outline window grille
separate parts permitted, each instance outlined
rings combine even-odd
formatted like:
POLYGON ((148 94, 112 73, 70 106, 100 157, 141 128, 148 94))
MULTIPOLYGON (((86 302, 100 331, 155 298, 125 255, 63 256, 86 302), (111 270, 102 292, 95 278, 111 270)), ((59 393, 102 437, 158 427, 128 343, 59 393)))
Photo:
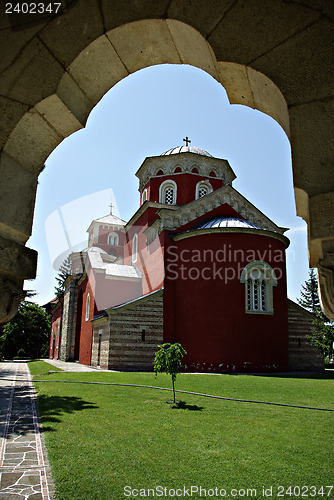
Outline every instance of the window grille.
POLYGON ((202 198, 204 196, 208 193, 208 189, 206 187, 202 187, 200 188, 199 189, 198 194, 198 198, 202 198))
POLYGON ((174 198, 174 189, 172 187, 168 187, 165 189, 165 193, 164 200, 165 204, 173 204, 174 198))

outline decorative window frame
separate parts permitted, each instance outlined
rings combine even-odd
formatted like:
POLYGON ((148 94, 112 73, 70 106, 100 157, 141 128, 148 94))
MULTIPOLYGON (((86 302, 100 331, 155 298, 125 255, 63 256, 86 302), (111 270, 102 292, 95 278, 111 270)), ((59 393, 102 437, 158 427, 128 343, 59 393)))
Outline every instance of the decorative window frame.
POLYGON ((90 308, 90 294, 88 293, 86 298, 85 315, 85 321, 88 321, 89 320, 90 308))
POLYGON ((173 190, 173 203, 170 204, 172 205, 176 205, 177 197, 177 184, 172 180, 170 179, 165 181, 160 185, 159 192, 159 202, 163 204, 167 204, 165 202, 165 193, 168 188, 172 188, 173 190))
POLYGON ((202 181, 204 180, 200 181, 196 184, 195 197, 196 200, 200 198, 199 196, 199 192, 201 188, 206 188, 207 190, 207 194, 211 193, 213 190, 212 186, 209 181, 202 181))
POLYGON ((147 190, 146 187, 142 193, 142 197, 141 202, 142 205, 146 200, 147 202, 147 190))
POLYGON ((108 235, 108 245, 117 246, 119 246, 119 238, 118 234, 112 231, 108 235), (115 239, 114 240, 114 242, 110 242, 111 238, 115 239))
POLYGON ((99 225, 95 225, 93 228, 92 235, 92 244, 100 242, 99 241, 99 233, 100 227, 99 225))
POLYGON ((133 237, 132 244, 132 263, 134 263, 137 261, 138 257, 138 236, 136 232, 133 237))
POLYGON ((245 284, 245 312, 251 314, 274 314, 273 301, 273 287, 277 285, 277 278, 274 269, 267 263, 263 261, 253 261, 246 265, 241 274, 240 283, 245 284))

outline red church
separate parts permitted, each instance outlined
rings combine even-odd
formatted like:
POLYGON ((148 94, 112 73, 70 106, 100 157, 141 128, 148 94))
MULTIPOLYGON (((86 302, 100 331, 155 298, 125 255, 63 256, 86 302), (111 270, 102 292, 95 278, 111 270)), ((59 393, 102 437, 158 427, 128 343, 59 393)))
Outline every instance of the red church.
POLYGON ((279 227, 239 193, 232 185, 236 176, 227 160, 213 157, 202 149, 188 145, 171 149, 159 156, 146 158, 136 173, 139 180, 140 207, 127 223, 111 213, 92 222, 88 229, 88 247, 83 251, 71 254, 71 275, 67 278, 65 296, 54 306, 49 357, 64 360, 76 360, 87 365, 116 370, 152 370, 157 345, 166 342, 180 342, 187 352, 182 369, 194 372, 273 372, 297 369, 322 369, 322 358, 306 339, 312 325, 311 314, 287 298, 285 251, 289 244, 284 228, 279 227))

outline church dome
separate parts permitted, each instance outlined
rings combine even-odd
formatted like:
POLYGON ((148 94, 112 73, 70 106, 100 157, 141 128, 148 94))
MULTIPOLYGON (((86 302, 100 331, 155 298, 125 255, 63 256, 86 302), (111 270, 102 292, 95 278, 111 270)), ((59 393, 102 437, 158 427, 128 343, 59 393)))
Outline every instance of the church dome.
POLYGON ((233 217, 220 216, 211 219, 208 221, 201 222, 196 228, 197 229, 225 228, 248 228, 259 229, 259 227, 252 223, 239 218, 233 217))
POLYGON ((165 152, 160 155, 161 156, 183 153, 192 153, 203 156, 212 157, 212 155, 206 151, 200 148, 193 146, 177 146, 179 147, 172 148, 165 152))
POLYGON ((108 253, 104 250, 102 248, 93 246, 94 247, 89 247, 81 251, 84 252, 93 252, 102 254, 106 254, 108 253))

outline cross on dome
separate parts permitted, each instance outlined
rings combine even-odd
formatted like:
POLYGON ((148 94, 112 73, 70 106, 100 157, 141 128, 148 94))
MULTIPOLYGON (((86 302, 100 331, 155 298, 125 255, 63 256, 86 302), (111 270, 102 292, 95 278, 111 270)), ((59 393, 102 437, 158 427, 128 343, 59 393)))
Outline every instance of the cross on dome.
POLYGON ((191 140, 186 136, 186 138, 182 140, 185 141, 187 147, 190 142, 191 144, 191 140))

